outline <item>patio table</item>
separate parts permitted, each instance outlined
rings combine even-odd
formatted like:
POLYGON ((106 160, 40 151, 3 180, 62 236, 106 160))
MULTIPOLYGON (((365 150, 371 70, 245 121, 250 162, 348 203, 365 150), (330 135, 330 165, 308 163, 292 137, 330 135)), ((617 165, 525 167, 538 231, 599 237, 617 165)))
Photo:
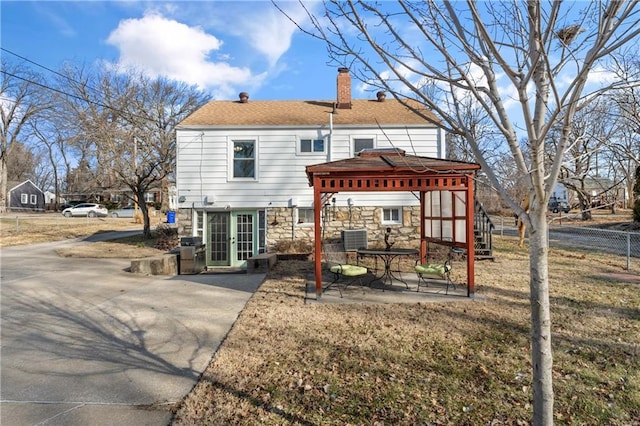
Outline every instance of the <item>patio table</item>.
POLYGON ((400 276, 395 275, 393 270, 391 268, 391 264, 393 260, 401 256, 417 256, 420 252, 416 249, 402 249, 361 249, 357 250, 358 257, 373 257, 381 259, 384 264, 384 269, 381 275, 373 280, 378 280, 385 284, 392 285, 394 280, 402 282, 408 288, 407 282, 400 276))

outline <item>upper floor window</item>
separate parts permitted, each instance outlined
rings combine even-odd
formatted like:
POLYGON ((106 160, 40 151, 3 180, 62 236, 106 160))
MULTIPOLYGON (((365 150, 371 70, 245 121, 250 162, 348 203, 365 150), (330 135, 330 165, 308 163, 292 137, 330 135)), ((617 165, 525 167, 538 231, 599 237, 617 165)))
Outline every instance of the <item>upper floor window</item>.
POLYGON ((308 154, 325 153, 325 143, 324 139, 301 138, 299 141, 299 145, 298 154, 308 154))
POLYGON ((30 197, 30 204, 32 205, 36 205, 37 203, 37 195, 35 194, 31 194, 30 197))
POLYGON ((21 193, 21 204, 27 204, 28 202, 28 195, 30 194, 25 193, 21 193))
POLYGON ((233 178, 256 178, 256 140, 241 140, 239 141, 233 141, 233 178))
POLYGON ((372 138, 354 138, 353 141, 354 155, 361 151, 365 149, 373 149, 374 147, 374 139, 372 138))
POLYGON ((382 224, 401 224, 401 208, 384 208, 382 214, 382 224))

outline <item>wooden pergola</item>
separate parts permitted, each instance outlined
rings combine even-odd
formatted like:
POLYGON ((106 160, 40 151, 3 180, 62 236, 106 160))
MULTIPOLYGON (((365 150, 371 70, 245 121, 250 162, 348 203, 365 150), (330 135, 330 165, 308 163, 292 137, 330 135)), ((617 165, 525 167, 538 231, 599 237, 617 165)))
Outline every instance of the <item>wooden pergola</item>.
POLYGON ((420 205, 420 258, 423 263, 426 259, 427 241, 436 242, 464 249, 467 255, 467 294, 470 298, 474 293, 474 175, 480 168, 479 164, 426 157, 406 155, 404 151, 396 149, 364 150, 353 158, 307 166, 306 171, 310 184, 314 189, 314 199, 315 277, 317 299, 322 297, 322 271, 321 210, 326 201, 338 192, 381 192, 398 191, 419 193, 420 205))

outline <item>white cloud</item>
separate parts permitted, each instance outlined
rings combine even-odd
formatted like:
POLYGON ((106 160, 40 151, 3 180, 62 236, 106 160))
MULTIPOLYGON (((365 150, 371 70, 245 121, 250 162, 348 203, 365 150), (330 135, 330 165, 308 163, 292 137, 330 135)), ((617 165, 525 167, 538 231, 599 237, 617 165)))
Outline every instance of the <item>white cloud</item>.
POLYGON ((157 13, 150 13, 139 19, 128 19, 121 21, 116 29, 107 37, 107 42, 120 50, 120 56, 117 65, 124 68, 133 68, 153 77, 162 76, 192 84, 211 91, 219 96, 231 96, 234 85, 244 85, 248 82, 260 81, 264 76, 254 76, 248 68, 234 66, 223 60, 213 61, 209 58, 209 54, 220 49, 223 42, 214 36, 205 32, 200 27, 191 27, 174 20, 168 19, 157 13))
MULTIPOLYGON (((274 7, 258 8, 253 4, 251 9, 243 7, 241 12, 234 18, 232 31, 236 36, 246 39, 252 48, 266 57, 271 67, 275 65, 284 53, 288 51, 291 46, 292 39, 297 30, 295 22, 302 26, 308 21, 307 12, 296 2, 280 2, 279 5, 283 10, 294 22, 274 7)), ((314 2, 309 2, 304 5, 312 13, 320 3, 314 2)))

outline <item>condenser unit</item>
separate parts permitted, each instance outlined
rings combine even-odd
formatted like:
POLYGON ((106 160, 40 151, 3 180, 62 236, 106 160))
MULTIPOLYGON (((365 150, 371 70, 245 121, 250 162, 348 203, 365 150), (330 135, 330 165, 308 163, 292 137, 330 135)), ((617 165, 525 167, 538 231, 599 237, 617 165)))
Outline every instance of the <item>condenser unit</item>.
POLYGON ((344 248, 345 251, 355 251, 362 248, 367 248, 367 229, 355 229, 353 230, 342 230, 341 235, 344 248))

